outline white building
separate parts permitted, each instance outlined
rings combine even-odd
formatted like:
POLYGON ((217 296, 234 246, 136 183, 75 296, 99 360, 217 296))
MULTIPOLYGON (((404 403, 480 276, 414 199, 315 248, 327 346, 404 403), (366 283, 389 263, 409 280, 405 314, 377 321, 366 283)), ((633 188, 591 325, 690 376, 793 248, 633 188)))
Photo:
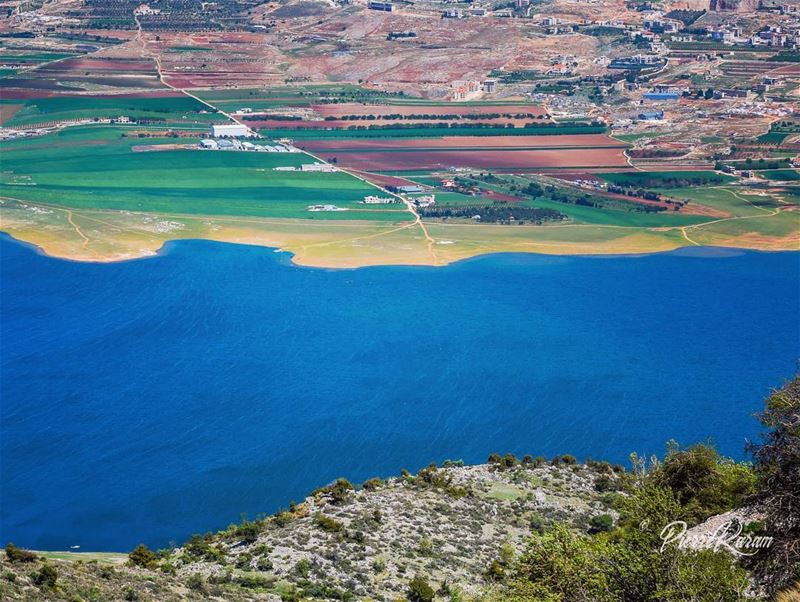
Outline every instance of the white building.
POLYGON ((326 163, 315 163, 311 164, 301 164, 301 171, 308 172, 333 172, 338 171, 337 168, 330 164, 326 163))
POLYGON ((372 195, 364 197, 363 204, 390 204, 395 202, 395 199, 392 197, 380 197, 372 195))
POLYGON ((237 124, 215 124, 211 126, 211 132, 212 136, 217 138, 232 137, 249 137, 254 136, 253 132, 245 125, 237 124))
POLYGON ((427 195, 423 196, 417 197, 413 199, 413 203, 418 207, 422 208, 431 206, 435 204, 435 195, 427 195))

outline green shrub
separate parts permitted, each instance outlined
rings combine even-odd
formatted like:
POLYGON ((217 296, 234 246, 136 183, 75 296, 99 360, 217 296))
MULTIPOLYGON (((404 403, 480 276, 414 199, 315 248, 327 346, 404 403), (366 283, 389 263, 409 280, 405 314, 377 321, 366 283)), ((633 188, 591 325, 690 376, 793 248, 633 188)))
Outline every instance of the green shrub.
POLYGON ((344 530, 343 524, 331 517, 325 515, 321 513, 317 513, 314 518, 314 524, 316 525, 325 531, 330 532, 340 532, 344 530))
POLYGON ((251 521, 246 521, 234 527, 232 535, 239 538, 246 543, 254 543, 257 539, 261 531, 261 527, 257 522, 251 521))
POLYGON ((256 562, 256 567, 259 571, 263 571, 265 572, 273 570, 274 567, 272 562, 269 558, 261 557, 256 562))
POLYGON ((140 544, 128 555, 130 564, 144 568, 153 569, 157 567, 158 558, 156 554, 143 544, 140 544))
POLYGON ((299 576, 304 579, 308 579, 310 572, 310 563, 307 558, 303 558, 297 562, 294 568, 294 572, 299 576))
POLYGON ((422 576, 418 574, 409 582, 407 595, 409 602, 433 602, 435 594, 434 590, 422 576))
POLYGON ((270 587, 272 584, 272 580, 262 575, 254 574, 244 574, 236 576, 235 582, 242 587, 250 589, 261 589, 270 587))
POLYGON ((696 524, 713 515, 725 512, 739 505, 744 498, 754 492, 756 480, 754 472, 749 464, 737 463, 722 457, 712 446, 704 444, 696 444, 684 450, 679 449, 674 442, 670 442, 663 464, 654 470, 653 477, 655 483, 671 490, 682 507, 681 515, 690 523, 696 524))
POLYGON ((418 547, 418 553, 423 556, 433 556, 434 552, 433 546, 433 542, 427 537, 423 537, 420 541, 418 547))
POLYGON ((383 485, 383 481, 377 477, 369 479, 362 484, 363 489, 369 491, 373 491, 379 489, 383 485))
POLYGON ((600 515, 594 516, 589 520, 590 532, 594 533, 611 531, 613 527, 613 517, 607 514, 600 515))
POLYGON ((43 589, 51 589, 55 587, 58 575, 56 570, 52 565, 45 563, 39 570, 31 574, 31 579, 33 583, 43 589))
POLYGON ((618 490, 620 487, 618 481, 613 478, 607 474, 600 474, 595 480, 594 485, 595 489, 599 492, 609 492, 618 490))
POLYGON ((187 587, 197 592, 206 593, 206 584, 205 580, 201 574, 197 573, 193 573, 187 578, 186 583, 187 587))
POLYGON ((495 559, 490 564, 485 574, 485 578, 489 581, 502 581, 505 576, 505 568, 499 560, 495 559))
POLYGON ((348 480, 343 478, 339 478, 332 484, 316 490, 313 494, 316 495, 324 495, 330 497, 332 504, 344 504, 349 498, 351 493, 354 489, 353 485, 348 480))
POLYGON ((512 468, 518 464, 519 462, 514 454, 508 453, 502 458, 501 463, 502 468, 512 468))
POLYGON ((287 525, 294 519, 294 515, 290 512, 284 510, 276 513, 272 518, 274 524, 279 527, 283 527, 287 525))
POLYGON ((5 547, 6 556, 10 563, 22 563, 33 562, 37 560, 37 556, 32 552, 25 550, 14 545, 13 543, 9 542, 5 547))

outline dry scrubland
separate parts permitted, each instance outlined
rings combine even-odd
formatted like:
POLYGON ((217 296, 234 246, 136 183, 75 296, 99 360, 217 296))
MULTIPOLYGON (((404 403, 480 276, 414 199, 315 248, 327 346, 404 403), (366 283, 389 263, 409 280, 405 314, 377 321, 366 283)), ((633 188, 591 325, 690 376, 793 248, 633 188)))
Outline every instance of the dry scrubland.
POLYGON ((598 489, 611 489, 619 477, 605 467, 528 465, 507 469, 492 465, 424 469, 417 477, 370 481, 357 493, 335 485, 321 490, 291 509, 273 516, 258 536, 243 535, 243 527, 235 527, 212 543, 195 538, 169 556, 167 572, 147 570, 125 565, 126 555, 47 554, 47 563, 57 568, 61 595, 45 592, 35 584, 35 574, 41 570, 41 562, 20 565, 0 559, 3 574, 0 591, 8 599, 67 599, 94 590, 101 597, 148 600, 205 599, 209 596, 227 600, 279 600, 290 584, 305 581, 324 583, 328 592, 351 590, 357 599, 405 599, 408 581, 419 572, 438 585, 445 581, 475 595, 480 592, 482 579, 477 579, 496 561, 521 549, 531 530, 564 521, 580 529, 588 529, 594 517, 617 515, 609 506, 612 498, 598 489))

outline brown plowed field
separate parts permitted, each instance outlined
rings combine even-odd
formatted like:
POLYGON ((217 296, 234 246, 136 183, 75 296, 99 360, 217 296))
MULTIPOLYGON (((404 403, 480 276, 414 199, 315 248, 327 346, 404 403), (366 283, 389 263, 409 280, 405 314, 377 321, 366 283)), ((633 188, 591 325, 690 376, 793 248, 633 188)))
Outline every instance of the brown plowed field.
POLYGON ((348 152, 335 155, 340 166, 367 171, 435 170, 456 167, 481 169, 490 168, 505 170, 526 170, 567 167, 590 168, 600 167, 627 166, 626 159, 620 148, 594 149, 577 148, 555 150, 546 148, 539 150, 449 150, 396 152, 388 151, 366 152, 348 152))
POLYGON ((314 151, 334 152, 339 151, 398 151, 435 149, 505 149, 509 150, 518 149, 561 147, 578 147, 583 148, 604 147, 624 149, 628 146, 603 134, 578 134, 573 135, 487 136, 446 136, 441 138, 379 139, 313 140, 302 141, 297 144, 314 151))
POLYGON ((13 117, 13 115, 24 105, 20 104, 2 104, 0 107, 0 124, 4 123, 13 117))

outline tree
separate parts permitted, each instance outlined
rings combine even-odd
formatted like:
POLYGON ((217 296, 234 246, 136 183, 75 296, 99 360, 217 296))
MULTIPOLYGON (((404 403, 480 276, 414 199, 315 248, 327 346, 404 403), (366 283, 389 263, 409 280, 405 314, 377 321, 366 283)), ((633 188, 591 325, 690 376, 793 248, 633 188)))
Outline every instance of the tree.
POLYGON ((145 568, 154 568, 157 564, 158 556, 143 544, 139 544, 133 551, 129 553, 129 562, 133 565, 145 568))
POLYGON ((765 528, 766 534, 774 538, 772 546, 763 550, 755 557, 753 568, 757 576, 772 592, 800 579, 800 374, 770 396, 765 403, 765 409, 759 416, 759 421, 767 429, 760 444, 749 444, 748 449, 753 455, 757 480, 757 492, 749 499, 766 515, 765 528))

